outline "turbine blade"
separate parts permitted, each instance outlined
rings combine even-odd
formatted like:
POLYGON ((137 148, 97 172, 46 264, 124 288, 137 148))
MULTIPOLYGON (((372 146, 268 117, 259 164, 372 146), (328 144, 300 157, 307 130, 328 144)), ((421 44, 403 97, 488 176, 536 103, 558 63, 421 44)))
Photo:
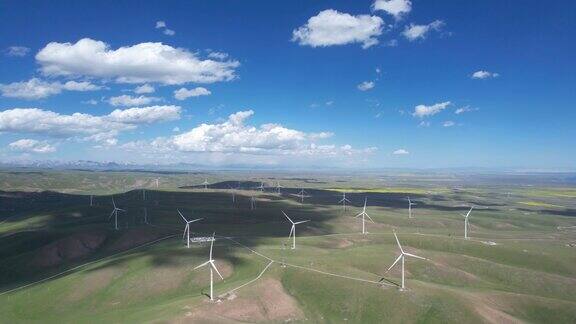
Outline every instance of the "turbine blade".
POLYGON ((191 223, 196 222, 204 219, 202 218, 198 218, 200 219, 195 219, 187 222, 188 224, 191 223))
POLYGON ((356 218, 363 215, 364 213, 365 215, 364 211, 360 213, 353 217, 356 218))
POLYGON ((309 220, 305 220, 303 221, 295 222, 294 225, 305 223, 311 221, 309 220))
POLYGON ((215 238, 214 240, 215 233, 214 231, 212 238, 210 249, 210 260, 212 260, 213 242, 214 244, 215 238))
POLYGON ((210 263, 210 264, 212 267, 220 277, 223 281, 224 278, 223 277, 218 270, 215 265, 213 261, 211 262, 210 263))
POLYGON ((368 213, 365 213, 365 216, 373 223, 375 223, 369 215, 368 213))
POLYGON ((394 235, 398 246, 402 253, 404 253, 404 252, 397 236, 395 232, 394 231, 394 235))
POLYGON ((188 221, 183 215, 180 211, 181 210, 177 209, 178 214, 180 215, 185 222, 189 222, 188 221))
POLYGON ((408 253, 405 253, 403 254, 411 257, 419 258, 420 259, 427 260, 426 258, 422 257, 412 254, 408 253))
POLYGON ((188 224, 186 224, 183 234, 182 239, 183 237, 183 240, 186 235, 186 233, 189 228, 188 224))
POLYGON ((287 219, 293 224, 294 224, 294 223, 283 210, 282 212, 287 219))
POLYGON ((402 257, 402 253, 394 262, 386 271, 387 272, 395 266, 402 257))
POLYGON ((192 270, 194 270, 198 269, 210 263, 210 261, 206 261, 208 262, 205 262, 199 265, 192 270))

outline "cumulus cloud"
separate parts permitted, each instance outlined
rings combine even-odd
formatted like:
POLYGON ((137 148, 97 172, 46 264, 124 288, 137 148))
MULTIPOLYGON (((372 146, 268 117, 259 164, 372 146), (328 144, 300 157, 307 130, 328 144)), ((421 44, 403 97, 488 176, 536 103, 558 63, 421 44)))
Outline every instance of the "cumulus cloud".
POLYGON ((65 83, 57 82, 48 82, 37 78, 33 78, 27 81, 17 82, 6 84, 0 84, 0 91, 4 97, 7 97, 32 100, 45 98, 54 95, 58 94, 65 90, 68 91, 94 91, 103 88, 86 81, 79 82, 75 81, 69 81, 65 83))
POLYGON ((293 31, 292 41, 298 42, 301 45, 307 45, 313 47, 322 47, 355 43, 360 43, 364 49, 378 44, 378 37, 382 32, 384 22, 379 16, 361 15, 354 16, 346 13, 342 13, 332 9, 328 9, 320 12, 319 14, 310 18, 306 24, 294 30, 293 31))
POLYGON ((155 88, 152 86, 148 84, 143 84, 145 85, 137 86, 134 90, 134 92, 137 94, 148 94, 153 93, 155 92, 155 88))
POLYGON ((169 36, 173 36, 175 33, 175 31, 167 28, 167 25, 165 21, 157 21, 155 27, 157 29, 161 29, 164 34, 169 36))
POLYGON ((448 107, 451 103, 450 101, 446 101, 446 102, 439 103, 432 105, 425 105, 421 104, 416 106, 412 115, 416 117, 422 118, 434 115, 440 112, 448 107))
POLYGON ((444 127, 452 127, 456 125, 455 122, 451 121, 446 121, 441 125, 444 127))
POLYGON ((157 21, 155 27, 157 29, 159 29, 166 28, 166 24, 165 21, 157 21))
POLYGON ((7 56, 16 57, 21 57, 25 56, 29 53, 30 49, 26 47, 22 46, 11 46, 6 49, 6 54, 7 56))
POLYGON ((200 58, 197 54, 182 48, 176 48, 160 43, 142 43, 130 46, 113 49, 106 43, 88 38, 84 38, 75 43, 65 43, 51 42, 38 52, 36 59, 39 64, 42 74, 50 76, 66 76, 71 77, 82 76, 109 79, 113 79, 119 83, 138 83, 155 82, 172 85, 192 82, 197 83, 209 83, 232 80, 236 77, 235 69, 239 66, 239 62, 234 60, 218 61, 200 58))
POLYGON ((481 70, 474 72, 471 76, 472 79, 481 79, 496 78, 500 75, 497 73, 495 73, 483 70, 481 70))
POLYGON ((229 54, 222 52, 211 51, 208 55, 209 58, 212 58, 218 60, 224 60, 228 58, 229 56, 229 54))
POLYGON ((53 137, 75 138, 92 141, 113 141, 120 132, 134 129, 139 125, 180 119, 180 106, 153 106, 151 107, 133 108, 125 110, 115 110, 110 115, 98 116, 81 113, 75 113, 68 115, 36 108, 15 108, 0 112, 0 132, 38 134, 53 137))
POLYGON ((194 97, 210 95, 211 93, 208 89, 201 87, 197 87, 193 89, 191 89, 181 88, 177 90, 174 91, 174 97, 178 100, 184 100, 190 97, 194 97))
POLYGON ((167 28, 163 30, 163 33, 166 35, 171 36, 175 35, 175 31, 170 29, 167 29, 167 28))
POLYGON ((33 153, 51 153, 56 151, 55 147, 44 141, 40 141, 31 139, 21 139, 11 143, 8 145, 10 149, 16 151, 20 152, 33 153))
MULTIPOLYGON (((248 125, 247 121, 255 113, 251 110, 231 114, 226 121, 214 124, 202 124, 188 131, 169 137, 160 137, 150 141, 134 141, 123 144, 122 149, 153 154, 160 154, 164 156, 171 156, 175 153, 200 153, 223 154, 236 157, 249 155, 254 156, 272 155, 329 156, 342 157, 362 153, 370 154, 377 150, 373 147, 357 149, 349 145, 318 144, 316 141, 324 140, 334 135, 330 132, 308 133, 288 128, 278 124, 263 124, 258 127, 248 125)), ((181 131, 178 127, 173 131, 181 131)))
POLYGON ((394 155, 408 155, 409 153, 410 152, 405 149, 398 149, 394 151, 391 153, 394 155))
POLYGON ((180 119, 181 107, 171 105, 169 106, 154 106, 138 108, 132 108, 123 110, 117 109, 108 115, 107 118, 113 121, 126 124, 149 124, 153 123, 171 121, 180 119))
POLYGON ((372 6, 373 10, 377 11, 378 10, 384 11, 389 14, 393 16, 397 20, 401 18, 410 12, 412 8, 412 4, 410 0, 376 0, 372 6))
POLYGON ((426 25, 419 25, 411 24, 405 28, 402 34, 410 41, 414 41, 420 39, 425 39, 430 31, 438 31, 442 29, 445 24, 442 20, 436 20, 431 23, 426 25))
POLYGON ((129 95, 121 95, 119 96, 108 98, 108 102, 113 106, 133 107, 147 105, 153 102, 156 102, 160 100, 160 98, 143 96, 133 97, 129 95))
POLYGON ((372 89, 375 87, 375 83, 372 81, 365 81, 356 86, 361 91, 367 91, 372 89))

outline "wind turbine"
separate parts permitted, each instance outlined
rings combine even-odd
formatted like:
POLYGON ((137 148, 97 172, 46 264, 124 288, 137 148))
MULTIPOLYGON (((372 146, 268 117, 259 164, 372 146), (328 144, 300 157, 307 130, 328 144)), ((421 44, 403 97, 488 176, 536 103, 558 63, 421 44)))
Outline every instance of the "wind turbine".
POLYGON ((400 260, 401 262, 401 276, 402 280, 401 285, 401 290, 405 290, 405 257, 407 256, 425 260, 429 260, 428 259, 409 253, 408 253, 403 250, 401 245, 396 234, 396 232, 393 232, 393 233, 395 237, 396 241, 401 253, 400 255, 388 269, 386 272, 390 271, 400 260))
POLYGON ((94 206, 93 205, 93 195, 90 195, 90 207, 94 206))
POLYGON ((155 179, 156 185, 157 190, 159 187, 159 178, 157 178, 155 179))
POLYGON ((251 196, 250 201, 250 209, 253 210, 256 208, 256 200, 254 196, 251 196))
POLYGON ((349 204, 350 202, 346 197, 346 193, 344 192, 343 191, 342 198, 338 203, 340 204, 341 203, 343 207, 343 210, 346 211, 346 205, 347 201, 349 204))
POLYGON ((264 184, 265 183, 261 182, 260 186, 259 186, 255 189, 261 190, 259 191, 263 192, 265 188, 264 185, 264 184))
POLYGON ((146 201, 146 190, 144 189, 142 189, 143 201, 146 201))
POLYGON ((143 208, 144 212, 144 222, 145 224, 149 224, 148 219, 147 207, 145 207, 143 208))
POLYGON ((304 202, 305 195, 307 192, 302 188, 298 194, 297 195, 301 200, 301 204, 305 203, 304 202))
POLYGON ((201 264, 194 268, 194 270, 198 269, 204 266, 208 265, 210 270, 210 300, 213 301, 213 271, 217 271, 216 272, 220 277, 223 281, 223 277, 218 270, 215 265, 214 260, 212 257, 213 251, 213 244, 215 240, 214 235, 215 237, 215 232, 212 237, 212 239, 210 247, 210 251, 209 260, 206 262, 201 264))
POLYGON ((412 205, 415 205, 415 203, 413 203, 410 199, 410 197, 407 197, 408 203, 409 218, 412 218, 412 205))
POLYGON ((289 220, 292 225, 290 233, 288 239, 292 238, 293 240, 292 249, 295 249, 296 247, 296 232, 295 234, 296 225, 301 224, 307 222, 309 222, 309 220, 300 221, 296 222, 293 222, 283 210, 282 212, 287 219, 289 220))
POLYGON ((472 206, 471 206, 469 211, 465 214, 462 214, 465 220, 464 237, 466 239, 468 239, 468 218, 470 214, 474 207, 472 206))
POLYGON ((368 218, 373 224, 374 222, 371 218, 366 211, 367 198, 365 198, 365 201, 364 206, 362 212, 356 215, 355 218, 361 216, 362 216, 362 234, 366 234, 365 221, 365 217, 369 217, 368 218))
POLYGON ((115 230, 118 230, 118 211, 126 212, 125 211, 124 209, 117 208, 116 204, 115 203, 113 196, 112 198, 113 206, 114 208, 109 217, 109 219, 113 216, 114 216, 115 222, 115 230))
POLYGON ((209 184, 206 178, 202 184, 203 186, 204 184, 204 188, 207 189, 209 184))
POLYGON ((191 247, 190 246, 190 223, 191 223, 202 220, 204 218, 202 218, 191 220, 190 221, 186 219, 180 211, 178 208, 177 211, 182 218, 186 223, 185 230, 184 228, 183 236, 182 238, 186 237, 187 241, 187 248, 191 247))
POLYGON ((281 190, 282 186, 280 184, 278 180, 277 183, 277 187, 276 185, 277 194, 281 194, 281 190))
POLYGON ((231 189, 232 201, 234 205, 235 201, 235 197, 236 193, 235 192, 235 188, 234 188, 230 185, 229 184, 230 191, 231 189))

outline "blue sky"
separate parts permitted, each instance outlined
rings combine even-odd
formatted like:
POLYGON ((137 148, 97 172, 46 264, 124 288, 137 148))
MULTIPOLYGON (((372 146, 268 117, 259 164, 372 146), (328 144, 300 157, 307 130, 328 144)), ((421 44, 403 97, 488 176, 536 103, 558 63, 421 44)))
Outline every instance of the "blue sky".
POLYGON ((576 92, 576 3, 568 1, 451 1, 395 0, 389 1, 140 1, 0 1, 0 160, 88 160, 145 163, 189 162, 222 166, 237 164, 253 165, 351 167, 507 167, 549 169, 573 168, 576 155, 574 125, 576 92))

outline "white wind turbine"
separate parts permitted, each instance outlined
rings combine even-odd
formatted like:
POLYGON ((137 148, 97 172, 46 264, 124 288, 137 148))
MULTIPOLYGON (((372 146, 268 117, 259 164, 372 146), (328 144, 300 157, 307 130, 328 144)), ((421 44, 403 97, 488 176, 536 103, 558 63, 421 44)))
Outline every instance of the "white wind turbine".
POLYGON ((305 194, 307 194, 307 193, 302 187, 301 189, 297 195, 300 199, 301 200, 301 204, 305 203, 304 202, 305 194))
POLYGON ((416 204, 412 202, 409 196, 408 198, 407 196, 408 204, 409 218, 412 218, 412 205, 414 205, 416 204))
POLYGON ((209 184, 206 178, 205 178, 204 182, 201 184, 204 185, 204 189, 207 189, 209 184))
POLYGON ((264 191, 265 187, 264 188, 264 184, 265 183, 261 182, 260 186, 259 186, 256 188, 262 192, 264 191))
POLYGON ((346 193, 344 192, 343 191, 342 198, 338 203, 340 204, 341 203, 343 207, 343 210, 346 211, 346 204, 347 202, 350 203, 350 199, 349 201, 346 197, 346 193))
POLYGON ((146 190, 144 189, 142 189, 142 193, 143 201, 146 201, 146 190))
POLYGON ((290 233, 288 239, 292 238, 293 240, 292 249, 295 249, 296 247, 296 232, 295 234, 296 225, 301 224, 307 222, 309 222, 309 220, 300 221, 296 222, 293 222, 283 210, 282 212, 287 219, 289 220, 292 225, 290 233))
POLYGON ((113 216, 114 216, 115 228, 115 230, 118 230, 118 211, 126 212, 125 211, 124 209, 117 208, 116 203, 115 205, 114 197, 112 197, 113 206, 114 208, 109 217, 109 219, 113 216))
POLYGON ((182 218, 186 223, 182 238, 186 237, 187 247, 188 249, 190 246, 190 225, 191 223, 199 221, 203 219, 204 218, 202 218, 191 220, 190 221, 186 219, 180 211, 178 208, 177 211, 182 218))
POLYGON ((213 244, 215 240, 214 235, 215 237, 215 232, 212 237, 212 239, 210 247, 210 251, 209 260, 205 262, 194 268, 194 270, 198 269, 204 266, 208 265, 210 270, 210 300, 213 301, 213 271, 217 271, 216 272, 220 277, 223 281, 223 277, 218 270, 215 265, 213 257, 212 258, 213 252, 213 244))
POLYGON ((281 194, 281 188, 284 188, 280 185, 279 181, 277 181, 276 190, 277 190, 277 194, 281 194))
POLYGON ((94 206, 93 205, 93 195, 90 195, 90 207, 94 206))
POLYGON ((401 286, 401 290, 405 290, 405 257, 407 256, 425 260, 429 260, 428 259, 409 253, 408 253, 403 250, 401 245, 395 232, 393 232, 394 235, 398 246, 400 250, 401 254, 387 270, 386 272, 390 271, 400 260, 401 262, 401 279, 402 277, 401 286))
POLYGON ((362 234, 366 234, 367 233, 365 225, 365 220, 366 216, 373 224, 374 222, 371 218, 366 211, 367 198, 365 198, 365 201, 362 212, 356 215, 355 218, 361 216, 362 216, 362 234))
POLYGON ((237 189, 233 188, 230 184, 229 186, 232 197, 232 199, 233 205, 236 201, 236 194, 235 190, 237 189))
POLYGON ((470 214, 474 207, 472 206, 471 206, 469 211, 465 214, 462 214, 465 220, 464 237, 466 239, 468 239, 468 219, 470 214))
POLYGON ((252 210, 256 209, 256 200, 254 196, 251 196, 250 201, 250 209, 252 210))
POLYGON ((157 190, 159 187, 159 178, 157 178, 155 180, 157 190))

